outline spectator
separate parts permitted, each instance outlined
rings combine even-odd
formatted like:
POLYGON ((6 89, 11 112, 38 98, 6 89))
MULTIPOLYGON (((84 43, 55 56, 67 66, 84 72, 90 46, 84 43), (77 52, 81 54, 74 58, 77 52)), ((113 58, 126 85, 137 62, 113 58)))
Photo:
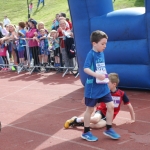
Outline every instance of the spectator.
POLYGON ((0 58, 1 56, 5 65, 2 69, 3 71, 7 71, 9 68, 8 63, 9 65, 8 60, 6 54, 7 48, 4 43, 2 44, 1 40, 0 43, 0 58))
MULTIPOLYGON (((29 49, 32 54, 32 56, 34 60, 34 66, 36 66, 39 64, 39 60, 38 56, 39 52, 38 42, 36 40, 32 39, 33 40, 30 39, 28 43, 29 45, 29 49)), ((28 38, 32 38, 36 36, 37 34, 37 27, 36 29, 37 22, 35 20, 31 19, 28 21, 28 22, 30 29, 26 34, 27 39, 28 38)), ((36 72, 39 72, 39 70, 35 67, 36 68, 32 71, 36 72)))
POLYGON ((18 37, 19 39, 18 38, 18 43, 17 47, 19 58, 20 64, 18 65, 23 66, 24 64, 25 59, 24 59, 26 47, 25 48, 26 43, 25 40, 24 40, 20 38, 25 38, 26 34, 26 32, 24 28, 25 28, 25 23, 23 22, 19 22, 18 26, 19 25, 18 37))
POLYGON ((58 32, 56 30, 52 30, 50 33, 50 37, 53 38, 51 40, 53 51, 54 49, 54 54, 55 60, 54 67, 60 67, 60 47, 59 43, 58 32))
POLYGON ((9 35, 7 34, 9 33, 3 25, 3 23, 0 23, 1 28, 1 32, 3 36, 9 35))
POLYGON ((30 3, 29 6, 29 14, 33 13, 32 12, 33 7, 33 3, 30 3))
POLYGON ((69 23, 67 22, 65 17, 59 17, 59 23, 61 20, 65 20, 66 24, 67 27, 70 28, 69 23))
MULTIPOLYGON (((43 22, 39 22, 37 28, 38 28, 37 31, 37 35, 35 35, 36 40, 38 41, 38 37, 41 37, 41 32, 42 34, 41 29, 43 29, 45 30, 46 37, 48 35, 48 31, 46 30, 43 22)), ((39 56, 39 63, 40 61, 39 66, 42 66, 42 56, 43 58, 40 48, 41 50, 41 44, 39 44, 39 53, 38 58, 39 56)))
MULTIPOLYGON (((48 62, 48 55, 50 55, 50 53, 48 49, 49 45, 47 37, 47 33, 45 29, 40 29, 40 36, 38 36, 39 41, 40 39, 39 44, 40 48, 39 51, 40 49, 41 59, 41 66, 42 64, 45 68, 47 66, 48 62), (43 61, 43 65, 42 63, 43 61)), ((48 72, 49 70, 50 69, 46 68, 45 72, 48 72)))
POLYGON ((11 23, 8 17, 6 16, 4 16, 3 25, 6 26, 4 25, 9 25, 11 23))
POLYGON ((59 26, 59 14, 56 14, 55 19, 52 24, 51 29, 52 30, 57 30, 59 26))
POLYGON ((72 24, 69 19, 70 18, 66 18, 67 23, 68 22, 70 29, 71 31, 72 27, 72 24))
POLYGON ((43 7, 45 4, 45 0, 38 0, 37 9, 39 7, 40 3, 43 3, 43 7))
POLYGON ((60 17, 62 17, 66 18, 66 14, 62 12, 60 13, 60 17))
POLYGON ((14 26, 14 25, 11 24, 8 26, 9 30, 9 34, 1 39, 2 43, 4 42, 9 45, 7 45, 8 48, 9 56, 11 63, 12 61, 12 56, 13 54, 14 63, 16 66, 19 62, 19 60, 18 53, 15 41, 17 39, 17 35, 16 30, 14 26))
POLYGON ((73 61, 71 58, 70 60, 65 49, 65 46, 64 41, 66 36, 70 37, 70 30, 66 25, 66 21, 65 20, 61 20, 59 23, 59 27, 60 26, 57 31, 58 31, 60 39, 60 47, 62 55, 62 60, 63 58, 65 67, 73 67, 73 61))

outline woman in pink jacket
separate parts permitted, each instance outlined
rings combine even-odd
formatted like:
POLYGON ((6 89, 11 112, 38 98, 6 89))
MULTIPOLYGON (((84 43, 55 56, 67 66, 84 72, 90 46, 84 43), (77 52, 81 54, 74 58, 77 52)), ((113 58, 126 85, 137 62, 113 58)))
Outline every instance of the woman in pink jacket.
MULTIPOLYGON (((39 62, 39 58, 38 57, 39 53, 39 49, 37 40, 30 39, 28 43, 30 52, 31 52, 32 56, 34 60, 34 66, 38 66, 39 62)), ((27 39, 28 38, 32 38, 36 36, 34 35, 37 35, 37 27, 36 29, 37 22, 34 20, 32 19, 28 21, 28 22, 30 29, 26 34, 27 39)), ((34 71, 36 72, 39 71, 36 67, 34 71)))

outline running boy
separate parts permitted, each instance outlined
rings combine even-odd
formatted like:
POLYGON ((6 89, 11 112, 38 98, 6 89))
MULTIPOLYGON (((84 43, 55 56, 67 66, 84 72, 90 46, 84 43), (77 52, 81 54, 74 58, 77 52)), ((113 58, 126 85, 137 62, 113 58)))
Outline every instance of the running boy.
MULTIPOLYGON (((113 101, 114 101, 114 113, 113 120, 119 112, 120 111, 120 107, 122 102, 127 106, 130 113, 131 118, 132 119, 128 121, 128 123, 132 123, 135 122, 135 114, 132 106, 130 102, 129 101, 128 97, 126 96, 125 92, 117 88, 117 86, 119 83, 119 79, 118 74, 114 73, 110 73, 109 76, 109 81, 108 85, 110 89, 113 101)), ((93 128, 101 128, 105 126, 106 126, 106 116, 107 108, 105 104, 106 103, 100 103, 100 104, 96 109, 96 111, 93 117, 91 117, 90 122, 90 127, 93 128)), ((84 124, 84 118, 82 117, 72 117, 72 118, 66 121, 64 125, 65 128, 69 128, 69 126, 83 126, 84 124)))
POLYGON ((85 91, 84 93, 86 109, 84 116, 84 133, 80 137, 88 141, 97 141, 98 139, 97 137, 93 135, 90 131, 90 118, 93 111, 97 103, 103 102, 105 103, 107 107, 106 118, 107 118, 106 122, 106 126, 107 130, 103 133, 113 139, 119 139, 120 137, 112 128, 112 123, 114 111, 114 104, 107 83, 109 82, 105 79, 109 79, 106 71, 105 64, 104 56, 103 52, 106 47, 107 40, 108 38, 106 34, 103 32, 98 30, 93 32, 92 33, 90 39, 93 46, 93 48, 91 49, 87 55, 84 66, 84 72, 88 75, 87 78, 85 85, 85 91), (100 72, 102 73, 97 73, 100 72))

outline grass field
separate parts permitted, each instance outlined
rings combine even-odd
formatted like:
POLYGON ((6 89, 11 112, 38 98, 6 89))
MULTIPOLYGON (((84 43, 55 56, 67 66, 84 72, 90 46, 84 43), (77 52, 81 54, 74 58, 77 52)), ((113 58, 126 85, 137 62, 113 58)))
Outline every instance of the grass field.
MULTIPOLYGON (((45 6, 43 7, 41 3, 38 9, 37 8, 37 1, 39 0, 28 0, 28 1, 33 3, 33 12, 31 16, 33 18, 38 21, 43 21, 48 29, 50 29, 50 26, 52 22, 54 19, 56 13, 65 12, 69 18, 70 16, 69 11, 68 4, 67 0, 45 0, 45 6)), ((26 21, 27 19, 27 0, 0 0, 0 21, 3 21, 3 18, 6 14, 13 24, 17 24, 20 21, 26 21)), ((114 8, 115 10, 123 8, 131 7, 135 7, 144 6, 144 0, 116 0, 114 3, 114 8)))

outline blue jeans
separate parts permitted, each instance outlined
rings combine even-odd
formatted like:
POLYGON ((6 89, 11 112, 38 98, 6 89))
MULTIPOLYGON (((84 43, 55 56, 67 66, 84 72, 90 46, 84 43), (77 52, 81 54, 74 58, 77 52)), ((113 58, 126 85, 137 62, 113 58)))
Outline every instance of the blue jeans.
POLYGON ((40 3, 43 3, 43 7, 44 5, 44 1, 46 0, 38 0, 37 8, 38 6, 39 8, 40 3))
POLYGON ((0 55, 0 64, 4 64, 2 57, 0 55))

